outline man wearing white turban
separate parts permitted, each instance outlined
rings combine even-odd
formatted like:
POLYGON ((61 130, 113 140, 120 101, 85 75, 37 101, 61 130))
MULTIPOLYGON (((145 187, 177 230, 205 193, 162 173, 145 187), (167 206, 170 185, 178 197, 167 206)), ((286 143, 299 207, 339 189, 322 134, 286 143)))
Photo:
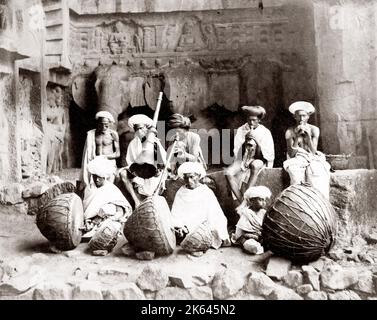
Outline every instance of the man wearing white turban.
MULTIPOLYGON (((97 128, 87 132, 87 136, 83 152, 80 179, 86 186, 90 185, 93 181, 90 173, 88 170, 88 163, 97 156, 102 156, 111 161, 108 164, 112 166, 115 175, 116 164, 116 160, 120 155, 119 138, 118 133, 110 128, 111 124, 114 123, 114 118, 108 111, 101 111, 96 114, 95 118, 97 121, 97 128)), ((111 178, 112 182, 114 179, 114 174, 111 178)))
MULTIPOLYGON (((149 130, 156 130, 153 126, 153 120, 142 114, 138 114, 129 118, 128 125, 135 133, 134 139, 130 141, 127 149, 126 160, 127 166, 119 170, 120 177, 125 187, 130 194, 135 204, 135 208, 139 205, 142 199, 153 194, 159 183, 161 171, 157 172, 156 176, 146 179, 136 176, 130 169, 131 165, 136 162, 143 150, 143 142, 146 138, 149 130)), ((166 152, 161 143, 160 140, 155 137, 154 142, 154 146, 156 153, 158 165, 166 165, 166 152)))
MULTIPOLYGON (((206 175, 203 165, 198 162, 184 162, 178 169, 178 173, 179 177, 184 179, 185 183, 177 192, 174 199, 171 212, 172 214, 173 225, 176 229, 178 234, 182 234, 182 229, 186 233, 193 232, 198 226, 207 221, 210 227, 215 239, 220 239, 223 246, 230 246, 230 241, 227 229, 227 220, 213 191, 206 185, 200 183, 200 179, 206 175)), ((213 248, 219 248, 214 243, 213 248)))
POLYGON ((298 184, 302 182, 306 182, 311 184, 320 191, 328 200, 329 196, 330 166, 326 161, 324 154, 317 150, 319 135, 320 137, 320 129, 317 127, 308 123, 310 115, 315 112, 315 108, 311 103, 303 101, 298 101, 290 105, 289 110, 293 115, 296 121, 296 125, 287 129, 285 136, 287 144, 287 159, 283 164, 284 169, 287 171, 290 177, 290 184, 298 184))
POLYGON ((241 108, 247 118, 247 123, 238 128, 234 140, 234 148, 233 150, 235 159, 232 165, 229 166, 225 172, 228 183, 235 197, 239 203, 242 201, 242 196, 246 189, 255 184, 259 173, 265 167, 272 168, 275 156, 274 145, 271 131, 260 123, 265 116, 266 112, 264 108, 260 106, 244 106, 241 108))
POLYGON ((88 164, 88 170, 92 177, 93 183, 89 185, 85 188, 84 195, 83 204, 85 224, 85 231, 91 231, 83 237, 91 237, 99 226, 104 220, 108 219, 122 223, 131 215, 132 211, 131 207, 129 203, 122 193, 109 179, 114 173, 113 167, 110 160, 102 156, 98 156, 88 164))
POLYGON ((241 245, 244 249, 246 251, 250 253, 257 254, 263 253, 263 248, 260 244, 261 238, 262 225, 266 210, 265 211, 267 201, 271 196, 270 190, 264 186, 255 186, 249 188, 244 194, 243 201, 239 207, 236 210, 240 217, 236 227, 235 233, 232 237, 232 240, 237 244, 241 245))

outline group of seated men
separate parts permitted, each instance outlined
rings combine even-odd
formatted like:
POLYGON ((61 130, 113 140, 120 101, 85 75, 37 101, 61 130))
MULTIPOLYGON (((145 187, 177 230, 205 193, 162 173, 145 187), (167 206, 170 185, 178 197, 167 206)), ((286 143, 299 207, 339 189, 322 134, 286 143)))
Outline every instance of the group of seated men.
MULTIPOLYGON (((200 135, 189 130, 191 123, 189 118, 177 113, 168 118, 168 126, 173 129, 177 138, 173 148, 166 152, 157 136, 152 119, 142 114, 135 115, 129 118, 128 125, 134 132, 134 138, 128 145, 125 167, 118 169, 114 160, 120 156, 119 139, 117 132, 110 128, 115 119, 108 111, 101 111, 96 114, 97 128, 88 131, 83 156, 81 180, 86 187, 83 200, 86 231, 93 230, 95 219, 101 221, 105 217, 124 222, 132 212, 132 207, 117 187, 113 183, 117 174, 132 198, 136 207, 148 196, 153 195, 163 179, 161 168, 168 167, 170 176, 182 178, 185 184, 176 192, 171 211, 173 225, 178 239, 191 232, 205 221, 210 227, 214 238, 221 239, 221 246, 230 246, 232 242, 240 245, 247 251, 260 254, 264 249, 257 244, 261 241, 261 228, 267 202, 271 195, 270 190, 264 186, 256 186, 258 175, 264 167, 272 168, 275 156, 273 139, 270 130, 261 124, 267 110, 260 106, 243 106, 242 111, 246 114, 247 122, 237 129, 234 141, 234 162, 224 171, 235 200, 238 204, 237 212, 240 217, 234 233, 229 237, 227 226, 227 219, 214 193, 202 180, 206 174, 206 166, 200 144, 200 135), (151 131, 155 133, 152 137, 155 151, 155 157, 159 160, 160 168, 155 176, 145 179, 139 177, 130 169, 143 151, 143 143, 151 131)), ((301 101, 292 104, 289 109, 296 121, 296 125, 287 129, 285 136, 287 144, 287 159, 282 166, 289 173, 291 184, 308 182, 318 189, 328 198, 329 180, 329 166, 323 154, 317 150, 319 134, 319 128, 308 123, 309 117, 315 110, 313 105, 307 102, 301 101)))

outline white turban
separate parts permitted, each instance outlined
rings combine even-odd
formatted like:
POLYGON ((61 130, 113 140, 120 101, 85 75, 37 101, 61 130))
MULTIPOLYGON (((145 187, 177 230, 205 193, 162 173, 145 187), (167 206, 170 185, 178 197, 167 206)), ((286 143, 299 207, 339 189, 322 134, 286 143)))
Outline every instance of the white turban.
POLYGON ((140 125, 153 126, 153 120, 147 116, 143 114, 132 115, 128 120, 128 126, 133 130, 135 125, 140 125))
POLYGON ((271 192, 268 187, 262 186, 253 186, 249 188, 248 188, 244 194, 244 199, 258 198, 262 198, 266 199, 271 197, 271 192))
POLYGON ((299 101, 292 103, 289 107, 289 111, 293 114, 295 114, 296 111, 304 111, 308 113, 309 115, 315 112, 315 108, 314 107, 311 103, 304 101, 299 101))
POLYGON ((113 117, 111 113, 107 111, 100 111, 96 113, 95 118, 96 120, 100 118, 107 118, 110 122, 114 123, 115 122, 113 117))
POLYGON ((115 169, 113 162, 102 156, 98 156, 88 163, 88 170, 90 174, 99 176, 100 177, 107 178, 111 176, 114 173, 115 169))
POLYGON ((203 165, 198 162, 184 162, 183 164, 179 166, 178 171, 178 176, 181 178, 183 178, 184 174, 192 173, 196 173, 201 176, 199 177, 201 178, 205 176, 206 176, 206 172, 203 166, 203 165))

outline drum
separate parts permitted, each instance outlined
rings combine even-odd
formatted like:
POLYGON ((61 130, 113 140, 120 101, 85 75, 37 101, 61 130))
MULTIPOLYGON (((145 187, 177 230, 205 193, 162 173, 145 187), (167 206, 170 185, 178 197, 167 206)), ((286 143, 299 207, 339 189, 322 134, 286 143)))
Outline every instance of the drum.
POLYGON ((189 252, 206 251, 211 247, 213 239, 212 233, 209 225, 207 221, 206 221, 201 224, 193 231, 189 233, 181 243, 181 247, 186 251, 189 252))
POLYGON ((74 193, 68 193, 59 195, 51 200, 38 212, 36 220, 37 226, 43 235, 60 250, 71 250, 78 246, 81 241, 82 233, 80 229, 83 225, 84 219, 82 202, 79 196, 74 193))
POLYGON ((134 211, 125 223, 124 230, 124 235, 131 245, 137 251, 149 251, 154 252, 158 255, 168 255, 172 253, 176 246, 176 241, 174 231, 172 230, 171 213, 168 205, 165 199, 161 196, 152 196, 145 199, 134 211))
POLYGON ((117 243, 118 235, 120 234, 122 226, 120 222, 115 221, 108 219, 100 224, 97 230, 91 239, 88 244, 89 248, 93 251, 98 250, 106 250, 110 252, 114 248, 117 243))
POLYGON ((262 227, 262 232, 263 244, 266 250, 270 250, 277 255, 287 258, 298 263, 306 263, 316 260, 327 253, 333 245, 336 234, 336 215, 334 210, 330 203, 319 191, 308 184, 303 184, 299 185, 293 185, 284 190, 277 198, 274 203, 265 216, 262 227))

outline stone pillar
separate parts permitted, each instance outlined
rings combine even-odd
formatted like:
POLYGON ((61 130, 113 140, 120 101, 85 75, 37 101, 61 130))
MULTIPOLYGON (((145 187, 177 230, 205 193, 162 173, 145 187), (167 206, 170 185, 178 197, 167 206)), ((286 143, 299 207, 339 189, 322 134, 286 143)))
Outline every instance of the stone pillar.
POLYGON ((376 47, 376 6, 374 2, 350 0, 340 1, 334 0, 330 1, 318 0, 314 2, 314 10, 316 37, 318 72, 317 79, 319 104, 321 112, 321 124, 323 148, 326 153, 335 154, 351 154, 350 168, 368 167, 372 168, 377 165, 372 158, 375 153, 376 144, 370 140, 376 135, 373 131, 377 124, 376 115, 376 47))

